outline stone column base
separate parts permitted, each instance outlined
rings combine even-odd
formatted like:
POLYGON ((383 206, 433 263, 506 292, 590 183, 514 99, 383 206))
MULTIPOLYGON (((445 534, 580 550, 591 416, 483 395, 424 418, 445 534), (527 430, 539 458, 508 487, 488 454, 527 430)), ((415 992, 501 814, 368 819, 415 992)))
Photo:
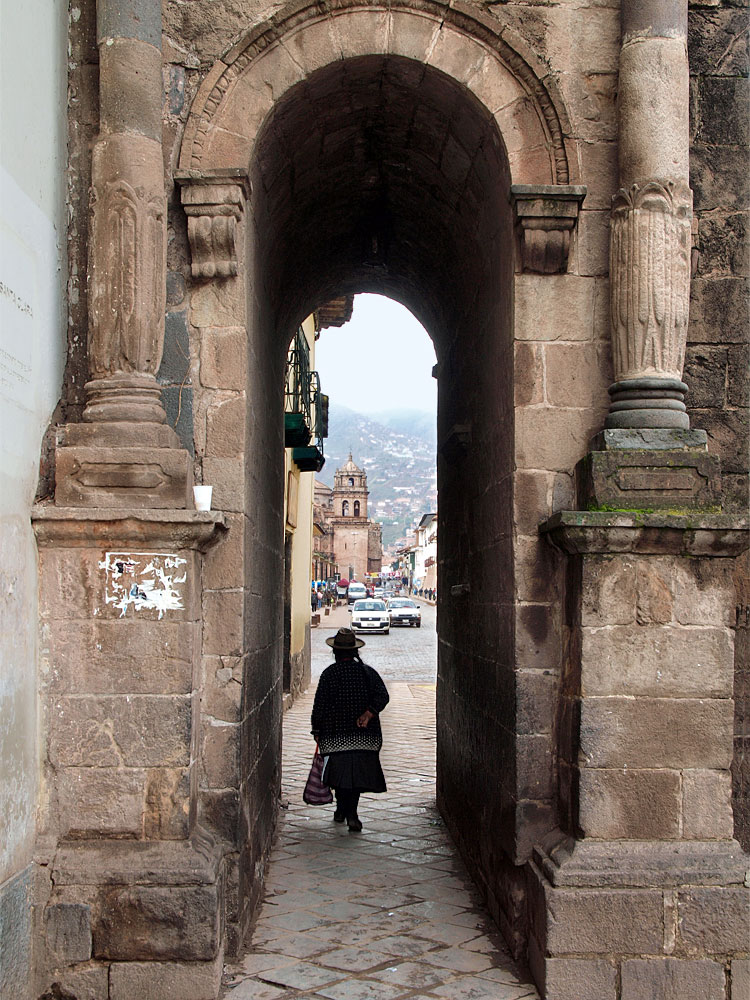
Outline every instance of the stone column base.
POLYGON ((38 817, 35 953, 40 996, 56 982, 70 996, 100 1000, 167 1000, 172 997, 214 1000, 219 990, 224 939, 225 853, 234 846, 216 842, 197 825, 201 678, 202 554, 227 530, 223 514, 182 510, 90 509, 35 506, 31 517, 39 549, 40 681, 39 701, 42 724, 41 796, 38 817))
POLYGON ((535 980, 545 1000, 729 1000, 733 981, 739 989, 750 964, 750 891, 745 883, 750 860, 735 841, 714 842, 592 841, 563 838, 537 849, 528 869, 530 924, 529 960, 535 980))
POLYGON ((59 429, 56 451, 56 505, 61 507, 175 509, 193 509, 192 487, 193 483, 192 458, 183 448, 173 429, 166 424, 153 422, 131 423, 83 423, 64 426, 59 429))
POLYGON ((577 467, 578 502, 581 509, 618 510, 690 510, 718 511, 721 497, 720 465, 716 457, 708 454, 706 431, 698 430, 621 428, 603 430, 592 440, 589 452, 577 467))
POLYGON ((46 956, 45 987, 56 983, 72 995, 95 996, 104 1000, 155 1000, 179 996, 197 1000, 215 1000, 219 992, 223 961, 224 892, 221 849, 208 835, 196 832, 189 840, 153 843, 101 840, 61 845, 51 864, 52 892, 44 908, 42 933, 46 956))

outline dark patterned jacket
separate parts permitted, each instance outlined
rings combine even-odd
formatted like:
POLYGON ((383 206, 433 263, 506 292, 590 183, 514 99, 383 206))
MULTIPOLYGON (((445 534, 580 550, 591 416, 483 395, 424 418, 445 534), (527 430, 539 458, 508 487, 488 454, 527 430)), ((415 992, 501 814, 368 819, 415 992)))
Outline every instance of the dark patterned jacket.
POLYGON ((313 734, 318 742, 320 751, 323 755, 348 750, 379 750, 382 745, 382 733, 378 714, 388 705, 389 697, 386 687, 379 675, 373 668, 357 659, 335 662, 325 669, 321 675, 315 697, 311 721, 313 734), (355 721, 368 709, 375 715, 366 728, 358 728, 355 721))

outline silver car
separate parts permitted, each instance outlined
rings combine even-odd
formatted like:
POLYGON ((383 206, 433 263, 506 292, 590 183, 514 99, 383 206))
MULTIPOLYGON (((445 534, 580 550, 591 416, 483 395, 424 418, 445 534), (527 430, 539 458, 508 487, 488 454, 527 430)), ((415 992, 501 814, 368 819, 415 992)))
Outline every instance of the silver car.
POLYGON ((388 607, 391 623, 393 625, 404 625, 421 627, 421 611, 418 604, 411 599, 395 597, 388 602, 388 607))

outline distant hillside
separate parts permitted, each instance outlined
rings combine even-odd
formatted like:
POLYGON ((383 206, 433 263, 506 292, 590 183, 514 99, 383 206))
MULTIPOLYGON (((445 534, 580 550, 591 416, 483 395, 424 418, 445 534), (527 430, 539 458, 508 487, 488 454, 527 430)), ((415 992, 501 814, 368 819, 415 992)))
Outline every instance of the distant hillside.
POLYGON ((436 509, 437 498, 435 456, 435 416, 421 411, 399 410, 378 414, 378 418, 354 412, 331 401, 329 417, 329 435, 324 445, 326 464, 317 478, 332 487, 335 470, 346 461, 351 450, 355 462, 368 473, 369 516, 383 525, 384 548, 405 534, 422 514, 436 509))
POLYGON ((436 416, 430 413, 411 409, 399 409, 381 412, 364 414, 371 420, 393 430, 409 436, 419 438, 431 444, 434 450, 437 438, 436 416))

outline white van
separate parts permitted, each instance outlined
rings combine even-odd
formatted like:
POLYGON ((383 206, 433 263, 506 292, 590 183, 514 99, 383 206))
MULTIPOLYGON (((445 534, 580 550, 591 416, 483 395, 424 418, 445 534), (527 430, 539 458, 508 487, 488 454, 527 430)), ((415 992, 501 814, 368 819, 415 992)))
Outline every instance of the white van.
POLYGON ((347 595, 348 604, 352 604, 356 600, 367 598, 367 592, 364 584, 357 582, 353 582, 349 584, 347 595))

